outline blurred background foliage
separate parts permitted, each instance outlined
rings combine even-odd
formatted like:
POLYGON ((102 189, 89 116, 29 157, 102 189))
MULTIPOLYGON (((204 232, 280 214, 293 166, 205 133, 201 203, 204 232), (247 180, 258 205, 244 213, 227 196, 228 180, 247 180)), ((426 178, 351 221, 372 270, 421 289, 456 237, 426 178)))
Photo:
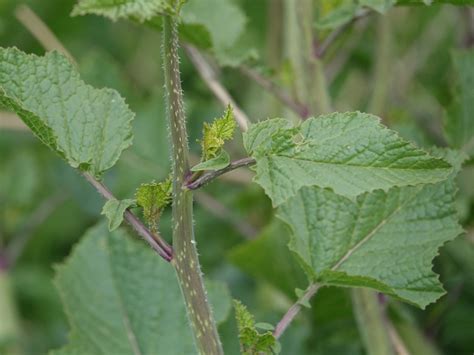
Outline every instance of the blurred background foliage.
MULTIPOLYGON (((0 315, 0 330, 9 317, 16 320, 16 339, 4 340, 3 346, 25 354, 43 354, 67 341, 68 327, 58 294, 53 285, 54 265, 63 261, 84 232, 98 221, 103 201, 81 177, 47 149, 8 113, 0 112, 0 263, 10 257, 0 276, 0 305, 11 290, 16 309, 0 315)), ((464 7, 433 5, 428 7, 393 8, 384 16, 372 12, 351 24, 328 49, 323 58, 324 69, 336 111, 359 110, 378 114, 388 126, 422 147, 447 146, 442 127, 446 109, 453 100, 459 78, 453 66, 452 51, 474 45, 474 10, 464 7)), ((118 198, 130 198, 140 183, 164 179, 169 173, 169 148, 163 101, 162 66, 160 62, 160 34, 151 26, 140 26, 125 21, 113 22, 101 17, 69 17, 75 0, 49 1, 24 1, 48 26, 74 58, 85 81, 97 87, 112 87, 120 92, 137 115, 134 123, 134 144, 104 178, 118 198)), ((272 219, 271 204, 259 187, 249 183, 252 172, 243 171, 208 186, 196 194, 196 234, 204 272, 211 278, 226 281, 234 298, 242 299, 259 321, 275 323, 296 299, 294 288, 306 288, 304 275, 286 247, 288 232, 281 223, 272 219)), ((412 354, 471 354, 474 349, 474 162, 471 158, 459 176, 458 210, 467 233, 442 248, 434 266, 449 293, 423 311, 389 299, 385 300, 387 316, 412 354)), ((232 36, 236 38, 231 47, 216 49, 213 55, 225 67, 214 66, 220 80, 253 121, 279 116, 297 119, 295 115, 243 74, 239 64, 241 58, 247 58, 247 64, 292 92, 294 73, 285 44, 285 25, 281 0, 235 0, 230 2, 239 15, 237 25, 229 18, 218 18, 209 28, 221 31, 221 42, 232 36)), ((364 354, 352 311, 349 293, 343 289, 325 288, 314 298, 311 309, 305 311, 282 337, 284 354, 364 354)), ((224 108, 214 97, 183 51, 182 71, 191 147, 197 158, 203 123, 221 115, 224 108)), ((25 52, 42 54, 45 50, 18 19, 19 0, 3 0, 0 4, 0 46, 17 46, 25 52)), ((317 7, 316 41, 321 44, 331 32, 330 14, 338 4, 336 0, 332 6, 317 7)), ((238 353, 235 325, 232 318, 220 327, 227 353, 238 353)), ((244 156, 240 135, 226 147, 234 160, 244 156)), ((163 235, 170 236, 170 214, 166 211, 159 226, 163 235)), ((195 35, 192 28, 182 36, 192 42, 195 35)))

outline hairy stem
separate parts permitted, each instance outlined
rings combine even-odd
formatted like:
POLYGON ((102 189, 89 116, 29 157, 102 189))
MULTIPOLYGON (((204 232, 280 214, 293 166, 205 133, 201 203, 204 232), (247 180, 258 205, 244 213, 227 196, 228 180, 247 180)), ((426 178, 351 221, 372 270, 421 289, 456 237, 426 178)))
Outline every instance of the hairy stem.
POLYGON ((302 304, 306 303, 314 296, 321 286, 321 285, 315 283, 310 285, 306 291, 296 303, 291 306, 276 326, 273 333, 274 337, 278 339, 283 333, 291 323, 297 315, 303 306, 302 304))
MULTIPOLYGON (((164 259, 169 262, 173 256, 173 252, 171 247, 159 235, 151 232, 130 210, 126 210, 124 214, 124 218, 141 237, 164 259)), ((114 195, 111 192, 104 184, 98 181, 91 175, 87 173, 83 173, 83 175, 86 179, 106 200, 110 200, 115 199, 114 195)))
POLYGON ((254 158, 249 157, 247 158, 243 158, 232 162, 226 167, 222 169, 211 171, 201 174, 194 180, 191 175, 190 181, 186 181, 184 186, 191 190, 197 189, 203 186, 213 180, 219 176, 236 169, 241 167, 253 165, 257 162, 254 158))
POLYGON ((191 323, 199 353, 207 355, 223 354, 222 347, 203 283, 194 237, 193 226, 193 200, 192 191, 183 187, 185 177, 189 175, 188 148, 179 66, 178 45, 177 20, 171 16, 165 16, 163 23, 163 61, 169 123, 171 134, 173 170, 173 238, 174 258, 172 262, 175 267, 185 301, 188 317, 191 323))
POLYGON ((368 355, 395 355, 386 324, 384 320, 384 316, 378 300, 378 296, 376 292, 366 289, 354 289, 352 292, 353 307, 358 326, 359 331, 363 340, 368 355))

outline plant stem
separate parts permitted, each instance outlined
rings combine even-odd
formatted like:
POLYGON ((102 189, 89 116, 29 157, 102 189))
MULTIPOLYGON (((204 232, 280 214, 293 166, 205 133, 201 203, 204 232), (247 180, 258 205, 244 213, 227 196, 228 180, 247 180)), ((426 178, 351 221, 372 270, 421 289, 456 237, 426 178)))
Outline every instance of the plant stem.
POLYGON ((185 181, 185 187, 191 190, 197 189, 203 186, 213 180, 219 176, 236 169, 241 167, 253 165, 257 162, 254 158, 249 157, 247 158, 243 158, 230 163, 228 166, 222 169, 207 172, 201 175, 196 179, 191 178, 190 181, 185 181))
POLYGON ((332 31, 325 39, 321 44, 316 47, 314 53, 317 58, 322 58, 326 53, 333 43, 344 33, 357 21, 369 15, 371 11, 367 9, 362 9, 357 15, 352 18, 352 20, 346 23, 332 31))
POLYGON ((37 227, 41 225, 58 207, 60 205, 66 200, 67 196, 58 192, 48 197, 31 213, 26 222, 21 227, 19 231, 14 235, 11 241, 7 246, 5 252, 9 265, 14 265, 30 239, 33 235, 37 227))
POLYGON ((376 292, 366 289, 352 289, 352 295, 353 307, 358 326, 359 331, 362 337, 368 355, 394 355, 394 350, 390 340, 389 333, 384 319, 384 315, 379 303, 378 296, 376 292))
POLYGON ((222 347, 203 283, 194 237, 193 224, 193 200, 192 191, 183 187, 185 177, 189 175, 188 148, 179 66, 177 19, 171 16, 165 16, 163 22, 163 62, 169 122, 171 134, 173 170, 173 205, 172 209, 173 221, 173 245, 175 256, 172 262, 175 267, 184 298, 188 316, 190 320, 199 352, 206 355, 224 354, 222 347))
POLYGON ((287 328, 302 308, 302 304, 306 303, 314 296, 321 286, 321 285, 315 283, 310 285, 304 294, 296 303, 291 306, 276 326, 273 333, 274 337, 278 339, 283 333, 287 328))
POLYGON ((261 87, 270 93, 276 98, 283 104, 294 112, 299 116, 303 118, 307 118, 309 114, 309 109, 303 104, 294 99, 291 95, 284 90, 275 83, 262 75, 248 66, 243 65, 239 67, 242 74, 243 74, 256 83, 261 87))
POLYGON ((19 354, 18 344, 20 333, 19 323, 13 296, 12 291, 11 281, 8 270, 3 268, 0 264, 0 313, 1 317, 0 326, 0 345, 3 350, 5 350, 7 354, 19 354))
POLYGON ((389 91, 389 85, 392 81, 390 79, 391 57, 391 48, 390 16, 379 16, 377 26, 377 46, 374 72, 372 82, 374 83, 371 98, 368 107, 368 112, 383 117, 387 95, 389 91))
POLYGON ((62 44, 51 30, 35 12, 31 8, 23 4, 16 7, 15 11, 15 15, 18 20, 32 34, 45 49, 49 51, 56 50, 65 55, 72 63, 77 64, 73 57, 62 44))
POLYGON ((187 55, 197 70, 201 77, 212 92, 225 108, 230 104, 233 108, 234 117, 242 132, 247 131, 250 124, 250 121, 246 114, 241 110, 227 90, 217 79, 216 73, 200 52, 194 47, 190 45, 183 45, 187 55))
POLYGON ((286 40, 287 44, 287 49, 295 79, 295 90, 298 101, 302 102, 308 106, 311 114, 322 113, 327 113, 332 111, 324 73, 321 61, 314 56, 313 42, 313 0, 286 0, 285 4, 286 6, 287 36, 286 40))
MULTIPOLYGON (((164 241, 159 234, 153 234, 130 210, 126 210, 124 214, 124 218, 141 237, 164 259, 168 262, 172 260, 173 256, 173 252, 171 246, 164 241)), ((116 199, 109 189, 102 183, 96 180, 94 177, 87 173, 82 174, 91 185, 107 200, 116 199)))

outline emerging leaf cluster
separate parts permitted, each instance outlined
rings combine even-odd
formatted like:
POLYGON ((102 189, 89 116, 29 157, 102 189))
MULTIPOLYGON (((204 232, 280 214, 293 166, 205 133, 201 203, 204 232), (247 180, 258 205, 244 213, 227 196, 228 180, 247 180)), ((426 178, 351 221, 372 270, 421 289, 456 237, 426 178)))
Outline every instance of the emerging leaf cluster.
POLYGON ((270 354, 278 352, 275 350, 277 342, 271 331, 268 330, 263 333, 258 332, 255 321, 253 316, 241 302, 237 300, 234 300, 234 305, 235 313, 239 334, 239 338, 241 346, 242 355, 270 354))
POLYGON ((215 158, 219 155, 226 140, 232 139, 236 125, 232 108, 229 104, 223 116, 214 120, 211 124, 204 123, 203 136, 201 143, 202 151, 202 160, 205 161, 215 158))
POLYGON ((143 213, 144 217, 151 227, 156 228, 156 224, 160 216, 162 211, 172 200, 172 181, 170 177, 161 183, 154 182, 143 184, 136 190, 135 198, 138 205, 143 208, 143 213))

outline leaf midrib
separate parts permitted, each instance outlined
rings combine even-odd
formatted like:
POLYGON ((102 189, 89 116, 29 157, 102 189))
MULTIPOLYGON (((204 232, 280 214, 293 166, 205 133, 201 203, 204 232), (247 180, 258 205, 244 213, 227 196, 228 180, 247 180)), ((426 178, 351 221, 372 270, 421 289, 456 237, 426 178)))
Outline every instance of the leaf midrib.
POLYGON ((357 251, 361 247, 371 240, 382 227, 389 221, 404 207, 413 201, 417 197, 422 188, 421 186, 411 197, 403 202, 392 212, 384 219, 379 223, 363 238, 345 253, 334 265, 330 270, 335 271, 357 251))
MULTIPOLYGON (((430 171, 443 170, 447 170, 451 167, 449 165, 445 167, 426 168, 426 167, 417 168, 409 167, 398 167, 394 168, 389 166, 385 167, 372 166, 364 165, 351 164, 336 162, 332 162, 316 160, 307 159, 298 157, 293 157, 282 155, 270 155, 266 156, 268 159, 275 158, 282 158, 292 160, 307 162, 316 164, 327 165, 338 165, 352 167, 362 168, 369 169, 374 170, 372 169, 395 170, 426 170, 430 171)), ((433 158, 433 160, 439 160, 443 162, 441 159, 433 158)))

